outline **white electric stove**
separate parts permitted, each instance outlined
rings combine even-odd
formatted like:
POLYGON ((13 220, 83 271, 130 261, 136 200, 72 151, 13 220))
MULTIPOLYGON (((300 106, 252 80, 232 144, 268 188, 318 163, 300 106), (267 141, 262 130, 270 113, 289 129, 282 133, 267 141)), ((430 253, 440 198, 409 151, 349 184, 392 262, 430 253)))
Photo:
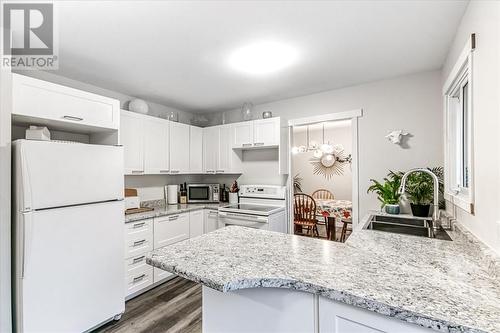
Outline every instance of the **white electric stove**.
POLYGON ((231 204, 219 208, 218 217, 219 215, 219 227, 224 227, 230 225, 236 225, 286 233, 287 232, 286 213, 286 187, 282 186, 266 185, 241 185, 238 204, 231 204))

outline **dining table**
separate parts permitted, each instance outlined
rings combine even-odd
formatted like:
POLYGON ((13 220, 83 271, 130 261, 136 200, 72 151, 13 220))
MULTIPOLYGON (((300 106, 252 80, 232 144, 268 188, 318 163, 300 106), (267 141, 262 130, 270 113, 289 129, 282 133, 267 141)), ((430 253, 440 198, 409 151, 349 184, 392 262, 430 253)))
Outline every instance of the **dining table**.
POLYGON ((316 199, 317 207, 317 211, 318 221, 321 217, 325 220, 326 230, 327 239, 336 240, 336 235, 335 228, 336 222, 346 221, 350 221, 352 217, 352 202, 348 200, 330 199, 316 199))

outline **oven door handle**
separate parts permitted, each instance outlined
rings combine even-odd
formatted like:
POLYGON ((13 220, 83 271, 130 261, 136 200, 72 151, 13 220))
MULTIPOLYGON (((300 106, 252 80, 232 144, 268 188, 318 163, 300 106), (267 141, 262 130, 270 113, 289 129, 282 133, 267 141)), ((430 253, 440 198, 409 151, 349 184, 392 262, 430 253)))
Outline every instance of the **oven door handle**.
POLYGON ((223 218, 231 219, 247 221, 257 222, 266 223, 267 221, 267 217, 263 216, 259 216, 243 214, 234 213, 220 212, 219 213, 219 217, 225 219, 223 218))

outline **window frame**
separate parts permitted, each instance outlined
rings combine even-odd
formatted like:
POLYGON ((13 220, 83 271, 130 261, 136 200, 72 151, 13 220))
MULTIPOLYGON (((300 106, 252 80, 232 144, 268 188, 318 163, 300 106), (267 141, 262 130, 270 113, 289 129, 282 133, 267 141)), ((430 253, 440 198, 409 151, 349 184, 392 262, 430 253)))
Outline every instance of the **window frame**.
POLYGON ((444 106, 445 140, 445 199, 454 205, 472 214, 474 213, 474 172, 473 167, 474 163, 473 144, 473 54, 475 47, 475 35, 472 34, 449 75, 443 87, 444 106), (453 110, 451 105, 450 100, 455 98, 457 91, 459 91, 460 109, 460 114, 456 116, 456 102, 453 110), (464 100, 463 96, 464 90, 466 86, 466 117, 464 120, 464 100), (467 186, 464 186, 464 168, 467 173, 467 186), (452 183, 459 178, 457 170, 460 170, 460 180, 458 185, 452 183), (464 162, 464 148, 467 153, 467 158, 464 162), (462 117, 459 123, 457 117, 462 117), (464 130, 464 121, 466 126, 464 130), (456 133, 460 133, 457 137, 456 133))

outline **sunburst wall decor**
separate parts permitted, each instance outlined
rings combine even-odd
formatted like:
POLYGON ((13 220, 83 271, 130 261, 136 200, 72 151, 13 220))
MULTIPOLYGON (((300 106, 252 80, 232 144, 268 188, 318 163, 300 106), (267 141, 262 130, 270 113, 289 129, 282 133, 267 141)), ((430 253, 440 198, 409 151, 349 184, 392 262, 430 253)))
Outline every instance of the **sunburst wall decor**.
POLYGON ((334 175, 343 175, 346 164, 351 164, 352 160, 351 154, 347 154, 343 149, 337 149, 334 153, 326 154, 319 158, 314 157, 310 159, 310 163, 312 164, 313 168, 313 173, 317 175, 323 175, 326 179, 330 180, 334 175))

